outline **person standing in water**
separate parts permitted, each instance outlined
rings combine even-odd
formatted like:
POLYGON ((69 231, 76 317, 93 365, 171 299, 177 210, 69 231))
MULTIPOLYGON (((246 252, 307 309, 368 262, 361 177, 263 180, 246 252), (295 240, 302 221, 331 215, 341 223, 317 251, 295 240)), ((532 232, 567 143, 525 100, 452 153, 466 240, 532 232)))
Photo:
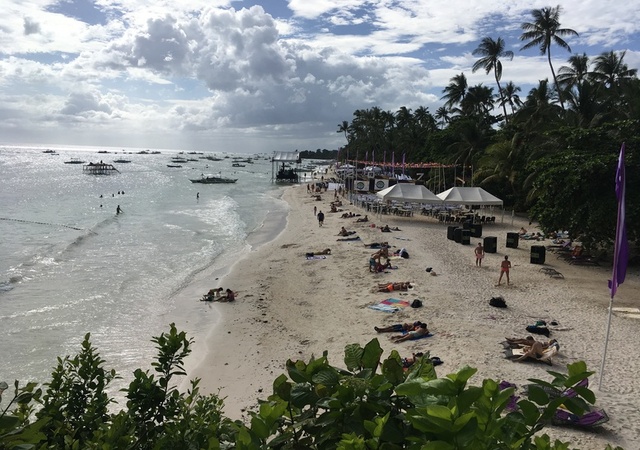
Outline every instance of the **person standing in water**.
POLYGON ((121 205, 117 205, 116 213, 117 215, 123 212, 123 211, 120 206, 121 205))

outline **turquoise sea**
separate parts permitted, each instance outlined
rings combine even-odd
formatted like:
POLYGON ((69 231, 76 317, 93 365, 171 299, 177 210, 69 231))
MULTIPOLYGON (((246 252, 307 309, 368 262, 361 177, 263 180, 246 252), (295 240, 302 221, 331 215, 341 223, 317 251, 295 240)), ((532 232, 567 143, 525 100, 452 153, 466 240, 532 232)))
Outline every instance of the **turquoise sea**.
MULTIPOLYGON (((169 324, 184 315, 184 288, 202 273, 224 274, 231 263, 254 246, 272 239, 285 226, 287 206, 280 198, 281 188, 272 183, 270 155, 194 153, 163 150, 158 154, 141 154, 142 149, 112 149, 81 147, 34 147, 0 146, 0 343, 0 381, 47 382, 59 356, 76 355, 85 334, 91 332, 91 341, 107 362, 106 367, 115 369, 123 377, 114 388, 126 387, 135 368, 148 369, 156 351, 150 339, 169 329, 169 324), (83 164, 64 164, 74 159, 112 164, 120 173, 98 176, 83 174, 83 164), (203 185, 189 182, 203 174, 215 174, 238 179, 234 184, 203 185), (244 167, 232 167, 233 156, 253 159, 244 167), (189 159, 184 163, 173 162, 174 157, 189 159), (202 158, 214 155, 222 160, 214 161, 202 158), (118 204, 124 213, 116 215, 118 204), (115 163, 123 158, 130 163, 115 163)), ((211 327, 211 315, 190 318, 188 332, 198 341, 211 327)))

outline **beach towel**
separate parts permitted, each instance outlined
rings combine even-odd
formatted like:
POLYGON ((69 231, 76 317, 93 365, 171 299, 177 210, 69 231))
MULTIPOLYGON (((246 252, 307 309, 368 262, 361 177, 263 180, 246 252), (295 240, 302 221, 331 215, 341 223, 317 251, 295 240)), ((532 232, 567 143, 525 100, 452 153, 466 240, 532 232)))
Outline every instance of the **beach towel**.
POLYGON ((307 261, 308 260, 312 260, 327 259, 327 256, 323 255, 308 255, 310 256, 306 256, 307 261))
POLYGON ((410 306, 409 302, 404 300, 390 298, 384 300, 380 303, 368 306, 368 308, 385 312, 392 313, 399 311, 406 307, 410 306))

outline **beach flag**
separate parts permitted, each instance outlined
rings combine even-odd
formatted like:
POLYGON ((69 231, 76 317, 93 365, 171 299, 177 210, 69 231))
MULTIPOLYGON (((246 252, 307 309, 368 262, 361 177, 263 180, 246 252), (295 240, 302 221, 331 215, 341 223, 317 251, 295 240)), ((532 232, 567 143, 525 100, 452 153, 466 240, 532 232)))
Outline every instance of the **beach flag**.
POLYGON ((624 282, 627 268, 629 253, 629 246, 626 233, 625 214, 625 169, 624 160, 625 146, 623 142, 620 152, 615 181, 615 190, 618 204, 616 233, 615 240, 612 278, 609 282, 609 286, 611 293, 611 298, 614 298, 618 286, 624 282))
POLYGON ((394 175, 395 173, 395 151, 393 151, 392 154, 392 159, 391 164, 394 175))
POLYGON ((384 150, 383 155, 383 168, 385 168, 386 164, 386 150, 384 150))
POLYGON ((405 159, 406 153, 403 153, 402 158, 402 174, 405 175, 405 159))
POLYGON ((617 212, 617 221, 614 248, 614 256, 612 273, 612 277, 609 281, 610 297, 609 311, 605 337, 604 348, 599 377, 599 389, 601 389, 604 376, 604 370, 608 345, 613 307, 613 300, 619 285, 623 283, 625 279, 629 253, 629 247, 626 234, 625 215, 625 165, 624 160, 625 144, 623 143, 621 148, 616 172, 615 185, 615 191, 618 205, 617 212))

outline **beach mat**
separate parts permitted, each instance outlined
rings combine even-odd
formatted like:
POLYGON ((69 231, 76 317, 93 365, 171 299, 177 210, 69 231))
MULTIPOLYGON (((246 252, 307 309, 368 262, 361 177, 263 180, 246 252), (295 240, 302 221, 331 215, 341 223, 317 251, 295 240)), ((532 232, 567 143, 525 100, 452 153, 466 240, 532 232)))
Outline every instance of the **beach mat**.
POLYGON ((392 313, 399 311, 411 305, 408 301, 398 299, 390 298, 384 300, 380 303, 368 306, 371 309, 377 310, 385 312, 392 313))

